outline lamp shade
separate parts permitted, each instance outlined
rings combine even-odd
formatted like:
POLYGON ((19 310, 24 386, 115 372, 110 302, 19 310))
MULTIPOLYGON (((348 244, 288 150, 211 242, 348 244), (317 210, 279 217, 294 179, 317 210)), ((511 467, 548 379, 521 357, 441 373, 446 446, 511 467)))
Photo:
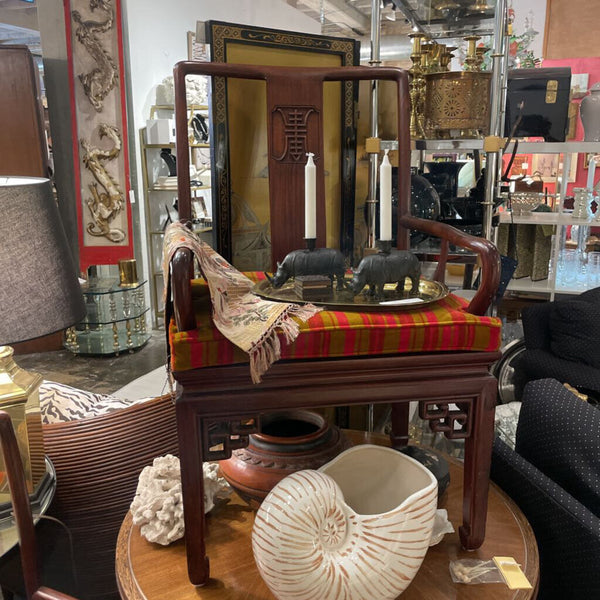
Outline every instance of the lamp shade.
POLYGON ((48 179, 27 177, 0 177, 0 279, 0 344, 11 344, 50 334, 64 329, 82 320, 85 315, 85 306, 77 276, 77 272, 48 179))

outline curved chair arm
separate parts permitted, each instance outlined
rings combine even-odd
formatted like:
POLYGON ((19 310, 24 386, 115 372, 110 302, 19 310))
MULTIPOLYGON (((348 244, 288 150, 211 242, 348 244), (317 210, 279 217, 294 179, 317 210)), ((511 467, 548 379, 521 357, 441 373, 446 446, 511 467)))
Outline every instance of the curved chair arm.
MULTIPOLYGON (((478 290, 468 306, 468 312, 477 315, 483 315, 489 306, 496 293, 500 279, 500 255, 494 244, 483 238, 472 236, 444 223, 413 217, 409 215, 399 216, 399 224, 408 229, 415 229, 437 237, 447 242, 475 252, 479 257, 481 264, 481 282, 478 290)), ((446 252, 442 252, 441 266, 445 267, 445 258, 446 252)))
MULTIPOLYGON (((478 316, 484 314, 497 290, 500 276, 500 259, 499 254, 494 244, 482 238, 469 235, 451 226, 438 222, 421 219, 406 215, 399 218, 400 224, 410 229, 416 229, 438 237, 448 242, 470 250, 478 254, 481 262, 481 285, 468 307, 467 311, 478 316)), ((191 284, 193 264, 193 259, 191 251, 186 249, 179 249, 172 258, 171 265, 171 282, 173 314, 179 331, 187 331, 195 329, 196 325, 191 293, 191 284)), ((166 300, 171 303, 171 298, 166 300)))
POLYGON ((65 595, 48 588, 40 587, 40 572, 38 566, 37 551, 34 526, 22 461, 10 415, 4 411, 0 411, 0 440, 10 491, 15 521, 19 535, 21 560, 24 581, 28 600, 74 600, 71 596, 65 595))
MULTIPOLYGON (((189 331, 196 328, 196 323, 192 300, 191 284, 191 280, 193 276, 193 258, 191 250, 179 248, 175 253, 172 258, 170 267, 171 271, 171 284, 172 300, 167 297, 167 303, 172 302, 173 316, 175 317, 176 325, 179 331, 189 331)), ((170 325, 166 323, 167 330, 170 325)))
POLYGON ((52 589, 44 587, 42 587, 35 592, 31 599, 32 600, 76 600, 71 596, 67 595, 52 589))

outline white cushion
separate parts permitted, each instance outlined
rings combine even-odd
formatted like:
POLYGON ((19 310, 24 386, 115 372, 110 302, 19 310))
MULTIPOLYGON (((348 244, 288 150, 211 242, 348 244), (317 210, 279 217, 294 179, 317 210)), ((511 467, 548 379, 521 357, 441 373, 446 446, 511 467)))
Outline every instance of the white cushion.
POLYGON ((144 398, 133 400, 119 398, 109 395, 88 392, 63 384, 43 380, 39 390, 40 404, 43 424, 49 424, 69 421, 104 415, 114 411, 145 402, 151 398, 144 398))

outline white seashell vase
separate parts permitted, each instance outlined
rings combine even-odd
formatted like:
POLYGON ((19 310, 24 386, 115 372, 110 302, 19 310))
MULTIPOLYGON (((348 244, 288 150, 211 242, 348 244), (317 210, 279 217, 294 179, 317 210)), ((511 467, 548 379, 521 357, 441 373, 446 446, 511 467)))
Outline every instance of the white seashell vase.
POLYGON ((299 471, 283 479, 266 497, 256 515, 252 536, 253 552, 260 574, 276 598, 284 600, 393 600, 406 589, 418 571, 428 549, 437 505, 437 481, 431 472, 415 460, 394 450, 380 446, 360 445, 347 450, 318 470, 299 471))

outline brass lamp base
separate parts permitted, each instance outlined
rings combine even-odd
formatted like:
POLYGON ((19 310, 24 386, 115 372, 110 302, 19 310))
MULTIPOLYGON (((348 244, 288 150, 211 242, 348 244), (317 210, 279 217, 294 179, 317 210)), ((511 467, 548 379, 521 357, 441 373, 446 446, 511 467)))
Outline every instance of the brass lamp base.
MULTIPOLYGON (((8 346, 0 346, 0 409, 8 413, 11 417, 17 438, 19 449, 23 462, 28 492, 33 493, 37 490, 46 473, 46 466, 44 456, 42 425, 39 401, 39 387, 43 379, 41 375, 23 370, 13 361, 13 349, 8 346)), ((11 501, 3 458, 0 458, 0 505, 11 501)))

